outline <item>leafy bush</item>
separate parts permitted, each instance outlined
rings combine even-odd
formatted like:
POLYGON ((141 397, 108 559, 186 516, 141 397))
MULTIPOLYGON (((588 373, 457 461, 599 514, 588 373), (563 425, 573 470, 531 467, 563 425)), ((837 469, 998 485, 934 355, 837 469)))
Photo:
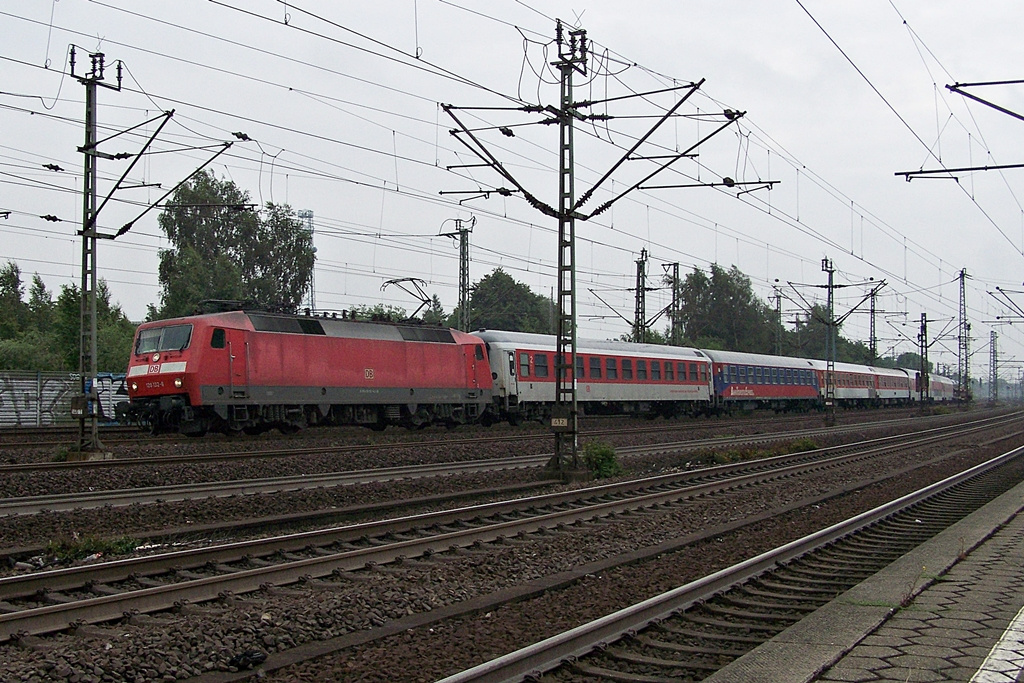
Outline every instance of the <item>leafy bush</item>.
POLYGON ((614 448, 609 444, 598 441, 584 443, 583 449, 583 459, 585 467, 598 479, 612 477, 622 473, 622 467, 618 462, 614 448))

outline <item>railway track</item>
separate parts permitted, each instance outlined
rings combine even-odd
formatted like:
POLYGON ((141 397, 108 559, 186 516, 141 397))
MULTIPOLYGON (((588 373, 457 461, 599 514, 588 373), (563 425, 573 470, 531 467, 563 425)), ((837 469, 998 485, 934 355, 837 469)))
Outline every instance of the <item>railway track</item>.
MULTIPOLYGON (((1024 446, 861 515, 605 617, 443 679, 442 683, 491 683, 499 681, 541 680, 552 683, 583 680, 635 681, 702 680, 794 624, 894 560, 1019 483, 1019 469, 1011 472, 1007 466, 1024 458, 1024 446)), ((910 586, 905 601, 913 596, 910 586)))
MULTIPOLYGON (((128 464, 165 464, 196 459, 208 461, 343 451, 356 451, 371 448, 404 447, 443 442, 435 439, 404 439, 373 444, 345 444, 344 440, 365 440, 366 429, 351 428, 340 432, 337 437, 343 442, 324 446, 301 446, 302 441, 323 430, 308 430, 287 440, 287 446, 279 448, 245 448, 260 442, 254 438, 235 438, 213 439, 217 445, 230 445, 234 450, 175 456, 123 456, 112 459, 71 462, 53 462, 23 463, 14 467, 50 469, 93 467, 116 467, 128 464)), ((818 418, 803 414, 760 418, 678 421, 660 424, 650 423, 640 427, 587 427, 587 417, 582 421, 580 437, 597 438, 635 433, 666 433, 706 429, 710 426, 723 430, 805 422, 818 418)), ((77 428, 56 428, 57 437, 51 435, 52 427, 0 428, 0 450, 14 451, 32 448, 68 448, 77 434, 77 428)), ((171 435, 151 436, 133 427, 110 426, 100 430, 100 440, 108 447, 130 447, 142 444, 165 444, 186 443, 193 447, 204 442, 171 435)), ((503 435, 487 435, 443 439, 444 444, 513 441, 529 441, 551 439, 548 429, 521 427, 514 433, 503 435)), ((907 419, 907 410, 872 411, 873 417, 898 416, 875 421, 882 423, 907 419)), ((592 418, 595 424, 605 424, 610 418, 592 418)), ((850 415, 865 415, 863 410, 850 415)))
MULTIPOLYGON (((312 532, 0 578, 0 640, 65 629, 74 624, 110 621, 127 613, 156 611, 258 590, 268 585, 280 586, 298 582, 334 582, 359 569, 414 557, 427 558, 487 543, 517 542, 515 539, 645 511, 657 511, 688 503, 693 498, 712 496, 770 481, 798 481, 801 476, 888 456, 894 452, 951 439, 950 429, 935 429, 915 438, 881 439, 863 444, 853 453, 837 454, 849 446, 578 490, 312 532)), ((987 420, 972 427, 956 426, 955 433, 961 437, 982 433, 1000 423, 987 420)))
MULTIPOLYGON (((307 474, 261 479, 208 482, 118 490, 86 491, 0 499, 0 515, 25 515, 109 506, 116 507, 138 504, 150 504, 203 498, 275 493, 300 490, 335 487, 372 482, 382 482, 463 473, 535 468, 542 467, 550 461, 551 454, 539 454, 473 461, 449 462, 319 474, 307 474)), ((724 447, 753 447, 805 438, 838 435, 863 428, 851 425, 734 437, 726 437, 619 448, 616 453, 623 457, 699 451, 724 447)), ((966 423, 935 428, 918 433, 940 435, 958 433, 965 429, 999 424, 1016 419, 1016 414, 988 417, 966 423)), ((33 471, 30 466, 10 465, 0 467, 0 473, 33 471)), ((73 466, 78 463, 49 463, 44 469, 73 466)), ((899 435, 880 439, 879 443, 894 442, 906 437, 899 435)), ((210 457, 217 459, 231 456, 220 455, 210 457)), ((100 461, 99 465, 119 461, 100 461)), ((195 462, 196 456, 191 456, 188 462, 195 462)), ((295 453, 285 450, 282 455, 295 453)))

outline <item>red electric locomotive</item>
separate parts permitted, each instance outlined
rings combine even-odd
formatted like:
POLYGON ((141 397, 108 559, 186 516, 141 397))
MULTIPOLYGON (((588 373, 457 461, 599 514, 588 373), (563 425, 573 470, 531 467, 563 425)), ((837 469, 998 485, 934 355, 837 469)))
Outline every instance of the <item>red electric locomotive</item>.
POLYGON ((458 331, 426 326, 254 312, 233 311, 145 323, 138 328, 127 374, 129 405, 122 408, 130 418, 155 431, 174 431, 197 436, 210 431, 258 433, 273 427, 289 432, 309 424, 356 424, 381 429, 392 423, 415 428, 438 422, 451 426, 480 419, 491 402, 492 381, 482 339, 458 331))

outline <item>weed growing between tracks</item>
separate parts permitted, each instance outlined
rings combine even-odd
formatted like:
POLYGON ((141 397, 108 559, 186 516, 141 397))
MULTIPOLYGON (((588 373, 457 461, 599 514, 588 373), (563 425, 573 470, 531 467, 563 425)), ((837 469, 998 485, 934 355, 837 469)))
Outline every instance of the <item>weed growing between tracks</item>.
POLYGON ((602 441, 592 441, 584 444, 583 449, 583 460, 586 468, 598 479, 613 477, 622 473, 623 469, 617 459, 614 447, 602 441))
POLYGON ((104 539, 93 536, 80 537, 75 533, 71 538, 52 539, 46 547, 46 555, 54 558, 58 563, 68 563, 92 557, 100 557, 106 555, 122 555, 130 553, 140 545, 138 540, 125 536, 112 539, 104 539))

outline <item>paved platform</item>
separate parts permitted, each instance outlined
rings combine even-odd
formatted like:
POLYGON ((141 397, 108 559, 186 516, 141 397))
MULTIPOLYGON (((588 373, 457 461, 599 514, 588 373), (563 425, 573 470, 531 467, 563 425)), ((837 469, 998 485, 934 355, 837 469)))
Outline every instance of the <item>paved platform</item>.
POLYGON ((762 681, 771 683, 877 681, 919 682, 926 681, 970 681, 974 683, 1024 683, 1024 513, 1024 482, 813 613, 812 615, 726 667, 705 681, 747 683, 762 681))

